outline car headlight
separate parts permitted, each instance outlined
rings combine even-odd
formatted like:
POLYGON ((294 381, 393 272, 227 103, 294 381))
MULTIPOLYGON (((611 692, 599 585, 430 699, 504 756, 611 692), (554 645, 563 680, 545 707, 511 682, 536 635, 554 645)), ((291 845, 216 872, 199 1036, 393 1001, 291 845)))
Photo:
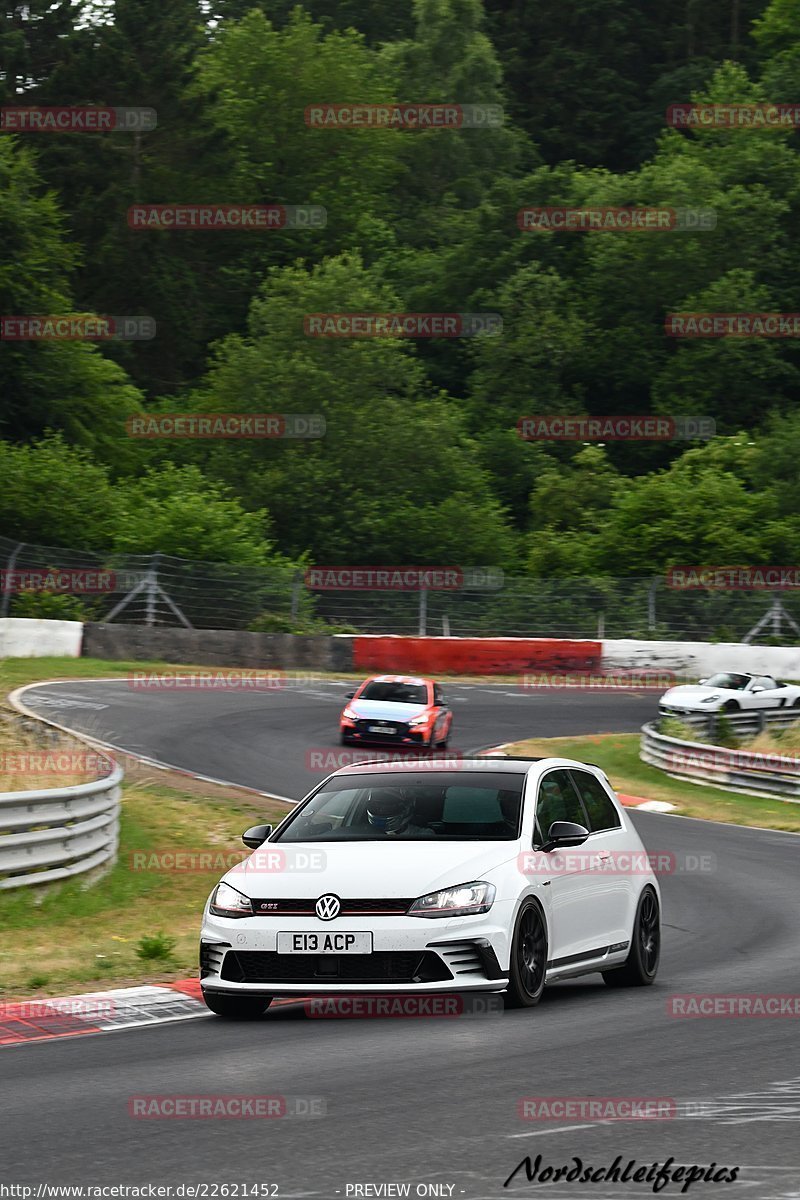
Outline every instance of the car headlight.
POLYGON ((408 722, 409 726, 417 726, 425 724, 430 720, 431 714, 429 713, 425 713, 412 718, 408 722))
POLYGON ((227 884, 222 882, 215 888, 210 901, 209 910, 211 914, 226 917, 244 917, 253 915, 252 903, 250 899, 227 884))
POLYGON ((720 695, 711 695, 702 699, 699 703, 709 703, 718 701, 720 699, 720 695))
POLYGON ((493 884, 485 882, 474 882, 445 889, 422 896, 415 901, 408 911, 408 915, 431 918, 476 915, 487 912, 492 906, 497 891, 493 884))
POLYGON ((355 721, 359 718, 356 713, 350 708, 346 707, 341 714, 343 718, 355 721))

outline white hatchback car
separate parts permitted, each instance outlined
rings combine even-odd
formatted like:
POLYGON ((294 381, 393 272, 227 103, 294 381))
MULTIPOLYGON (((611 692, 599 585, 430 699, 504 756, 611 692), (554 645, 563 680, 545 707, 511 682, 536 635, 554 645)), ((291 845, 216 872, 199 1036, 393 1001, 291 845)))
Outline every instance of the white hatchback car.
POLYGON ((660 893, 650 862, 629 817, 600 768, 567 759, 473 758, 408 764, 362 763, 336 771, 293 809, 274 831, 267 824, 248 830, 242 838, 255 852, 216 885, 204 911, 200 952, 200 980, 206 1005, 219 1016, 240 1019, 260 1017, 274 997, 505 991, 508 1006, 529 1007, 538 1003, 546 983, 599 971, 609 986, 650 985, 656 976, 660 954, 660 893))

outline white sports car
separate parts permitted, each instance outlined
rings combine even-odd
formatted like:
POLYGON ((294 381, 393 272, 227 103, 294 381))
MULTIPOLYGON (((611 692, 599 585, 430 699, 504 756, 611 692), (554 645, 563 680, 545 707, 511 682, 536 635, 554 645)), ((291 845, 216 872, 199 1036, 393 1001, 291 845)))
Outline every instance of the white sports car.
POLYGON ((660 698, 659 711, 661 715, 681 716, 705 712, 730 711, 787 707, 800 707, 800 687, 793 684, 782 683, 769 676, 760 676, 743 673, 720 673, 706 679, 701 679, 697 685, 683 685, 670 689, 660 698))
POLYGON ((371 762, 346 767, 329 776, 276 827, 256 826, 242 836, 254 853, 226 875, 209 896, 203 918, 200 951, 200 981, 206 1005, 221 1018, 259 1018, 274 997, 352 996, 359 993, 406 994, 506 992, 506 1004, 524 1008, 537 1004, 547 983, 599 971, 609 986, 644 986, 654 981, 660 958, 660 896, 657 880, 630 818, 599 768, 568 759, 477 758, 412 766, 371 762))

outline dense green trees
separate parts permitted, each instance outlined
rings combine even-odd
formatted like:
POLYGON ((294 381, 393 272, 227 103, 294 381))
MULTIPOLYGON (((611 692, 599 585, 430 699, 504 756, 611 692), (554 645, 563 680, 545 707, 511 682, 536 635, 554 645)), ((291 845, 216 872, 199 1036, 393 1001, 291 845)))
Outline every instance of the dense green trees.
POLYGON ((175 2, 117 0, 113 7, 83 2, 13 5, 0 15, 0 99, 3 103, 141 105, 158 110, 158 128, 142 133, 0 135, 0 311, 5 315, 80 312, 152 315, 159 335, 141 343, 3 341, 0 357, 0 510, 4 534, 28 540, 256 563, 309 555, 318 562, 473 562, 531 574, 648 574, 676 561, 795 561, 799 550, 800 365, 796 340, 669 338, 663 328, 667 313, 691 311, 800 311, 800 148, 796 131, 667 129, 663 110, 670 101, 787 101, 800 83, 800 0, 733 0, 716 8, 673 0, 659 7, 608 0, 414 0, 396 11, 346 0, 175 2), (302 441, 135 442, 126 435, 125 417, 140 410, 319 413, 326 419, 325 438, 302 441), (720 435, 713 443, 525 443, 514 431, 520 416, 535 414, 706 414, 720 435), (263 232, 134 232, 125 215, 132 203, 317 204, 328 210, 325 228, 263 232), (369 311, 500 312, 503 335, 445 340, 313 338, 303 328, 308 312, 369 311), (397 102, 481 103, 506 109, 502 126, 440 130, 312 128, 304 115, 313 104, 397 102), (521 231, 515 214, 529 205, 644 205, 714 211, 714 229, 631 233, 521 231))

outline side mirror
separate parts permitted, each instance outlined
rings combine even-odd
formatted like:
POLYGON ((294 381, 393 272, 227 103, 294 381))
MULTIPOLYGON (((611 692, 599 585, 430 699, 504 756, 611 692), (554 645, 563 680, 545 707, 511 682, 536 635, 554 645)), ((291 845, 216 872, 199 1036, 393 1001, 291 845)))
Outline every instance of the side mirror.
POLYGON ((556 821, 551 824, 546 842, 541 848, 545 853, 554 849, 572 847, 581 845, 589 838, 589 832, 586 828, 579 824, 567 821, 556 821))
POLYGON ((751 694, 760 693, 764 692, 765 688, 760 685, 754 685, 751 689, 751 694))
POLYGON ((245 846, 252 849, 257 849, 265 842, 272 832, 272 825, 268 824, 262 824, 251 827, 242 834, 242 840, 245 846))
POLYGON ((345 698, 347 699, 351 699, 355 696, 355 691, 350 691, 345 693, 345 698))
POLYGON ((708 682, 708 678, 702 678, 698 681, 700 685, 704 684, 708 682))

